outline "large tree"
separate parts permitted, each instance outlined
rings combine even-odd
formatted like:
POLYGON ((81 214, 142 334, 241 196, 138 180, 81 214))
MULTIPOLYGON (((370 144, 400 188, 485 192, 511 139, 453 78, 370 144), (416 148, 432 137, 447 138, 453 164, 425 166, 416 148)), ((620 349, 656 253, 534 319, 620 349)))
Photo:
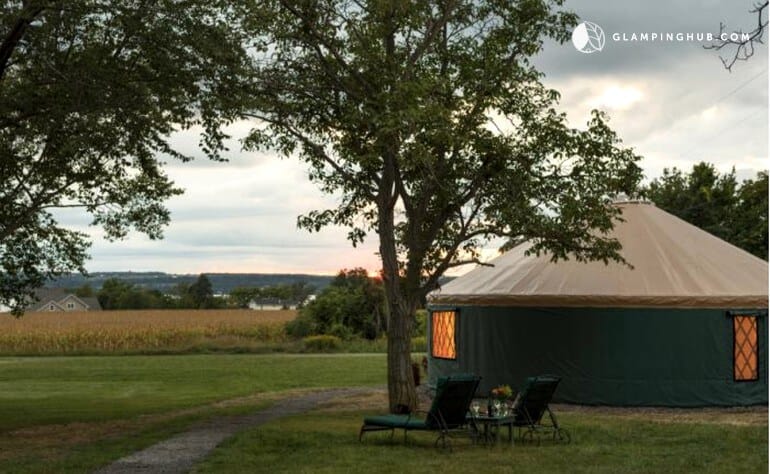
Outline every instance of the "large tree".
POLYGON ((504 238, 506 247, 525 239, 534 239, 534 252, 551 252, 554 258, 618 260, 619 243, 606 235, 619 211, 611 203, 610 195, 632 189, 640 176, 633 151, 619 147, 619 141, 601 113, 594 112, 586 129, 569 128, 565 115, 557 111, 559 93, 542 86, 541 75, 530 61, 548 38, 566 42, 577 16, 560 10, 562 0, 354 0, 265 0, 254 13, 256 69, 250 115, 260 122, 246 144, 254 148, 270 148, 309 163, 310 177, 325 191, 340 196, 337 208, 313 211, 297 220, 300 226, 314 231, 328 225, 347 225, 354 246, 372 231, 378 236, 388 315, 388 381, 390 410, 416 406, 410 355, 410 338, 416 308, 446 270, 479 261, 479 250, 493 238, 504 238))
POLYGON ((710 163, 701 162, 694 165, 689 173, 675 168, 664 170, 661 176, 653 180, 641 192, 659 207, 702 229, 751 253, 767 261, 768 254, 768 172, 759 172, 755 179, 745 181, 739 184, 733 171, 722 174, 710 163))
POLYGON ((225 0, 21 0, 0 2, 0 304, 10 305, 18 314, 33 289, 55 274, 76 269, 82 270, 89 243, 87 235, 60 226, 51 211, 56 208, 81 207, 88 211, 111 239, 124 237, 131 227, 157 239, 170 217, 163 200, 181 192, 165 175, 160 164, 163 158, 189 159, 169 146, 168 137, 176 130, 197 126, 202 129, 201 149, 218 160, 224 136, 219 128, 236 116, 240 80, 248 69, 248 54, 238 26, 242 13, 225 0))

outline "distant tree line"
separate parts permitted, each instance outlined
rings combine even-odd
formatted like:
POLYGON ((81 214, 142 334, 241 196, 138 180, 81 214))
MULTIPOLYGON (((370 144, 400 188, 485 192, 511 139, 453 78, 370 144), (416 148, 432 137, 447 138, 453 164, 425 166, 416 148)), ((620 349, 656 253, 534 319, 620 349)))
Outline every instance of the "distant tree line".
POLYGON ((100 289, 95 290, 88 284, 75 288, 74 293, 78 296, 85 297, 96 296, 104 310, 150 309, 203 309, 226 308, 246 308, 263 305, 278 305, 283 307, 300 306, 314 290, 314 287, 304 282, 266 287, 246 287, 234 288, 229 295, 214 295, 212 284, 207 275, 201 273, 193 283, 178 282, 171 291, 164 293, 157 289, 149 288, 116 278, 106 279, 100 289))
POLYGON ((290 284, 281 284, 272 286, 258 287, 237 287, 232 289, 229 293, 228 298, 228 306, 239 308, 248 308, 254 306, 260 307, 266 305, 278 305, 287 308, 293 306, 298 307, 303 305, 303 304, 315 290, 315 287, 303 281, 290 284))
POLYGON ((754 179, 749 179, 739 183, 733 170, 721 175, 712 164, 702 162, 693 166, 692 171, 687 173, 676 168, 665 169, 662 176, 655 179, 642 190, 642 195, 652 201, 660 208, 718 237, 763 259, 768 260, 768 173, 764 171, 758 173, 754 179))
POLYGON ((178 283, 170 293, 163 293, 159 290, 144 287, 116 278, 107 279, 97 292, 91 286, 87 284, 75 289, 75 295, 80 296, 96 296, 104 310, 151 309, 198 309, 221 308, 226 306, 226 299, 214 296, 211 283, 206 275, 201 274, 193 283, 178 283))
MULTIPOLYGON (((172 293, 180 282, 190 284, 194 283, 198 276, 185 274, 173 274, 161 272, 91 272, 86 276, 76 273, 68 273, 50 281, 49 286, 68 288, 77 288, 87 284, 94 288, 99 288, 108 280, 113 278, 147 288, 156 289, 164 293, 172 293)), ((260 288, 290 285, 299 282, 312 287, 317 291, 326 287, 333 279, 334 275, 283 274, 251 273, 207 273, 206 277, 210 280, 215 293, 224 294, 230 294, 233 289, 241 287, 250 288, 260 288)))

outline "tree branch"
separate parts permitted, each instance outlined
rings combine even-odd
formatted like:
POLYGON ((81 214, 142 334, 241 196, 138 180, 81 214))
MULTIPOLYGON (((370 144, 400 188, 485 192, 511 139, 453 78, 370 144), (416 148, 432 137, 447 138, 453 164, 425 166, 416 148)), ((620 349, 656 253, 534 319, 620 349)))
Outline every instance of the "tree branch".
POLYGON ((48 7, 48 3, 36 4, 31 4, 27 1, 25 1, 20 15, 9 32, 0 44, 0 81, 2 81, 11 57, 32 22, 48 7))
POLYGON ((412 67, 416 64, 425 52, 428 51, 430 45, 434 40, 437 34, 442 31, 447 22, 448 22, 452 12, 457 5, 457 1, 449 1, 445 7, 440 18, 430 24, 422 40, 409 57, 407 64, 406 72, 410 72, 412 67))
MULTIPOLYGON (((360 182, 359 177, 343 167, 327 154, 323 146, 315 142, 299 131, 289 123, 285 121, 256 113, 243 113, 244 117, 254 118, 271 124, 281 128, 282 130, 298 139, 305 147, 312 151, 313 155, 321 159, 349 182, 355 184, 366 184, 360 182)), ((371 199, 375 199, 375 191, 371 186, 367 186, 368 189, 364 192, 365 196, 371 199)))
POLYGON ((705 45, 704 48, 719 51, 728 46, 735 47, 734 54, 727 57, 720 56, 720 59, 726 69, 731 72, 733 67, 737 61, 745 61, 752 57, 755 51, 755 44, 763 44, 763 39, 764 33, 768 26, 768 20, 763 17, 768 6, 768 0, 766 0, 762 3, 757 3, 749 13, 756 14, 757 26, 748 33, 744 33, 742 29, 728 34, 725 30, 726 25, 720 22, 720 27, 716 42, 709 45, 705 45), (732 39, 732 35, 736 35, 739 39, 732 39))
POLYGON ((317 30, 312 23, 308 16, 295 7, 296 2, 292 0, 280 0, 281 5, 304 24, 305 28, 304 32, 309 34, 317 43, 310 43, 310 46, 317 49, 319 43, 323 45, 341 66, 345 70, 361 84, 366 90, 370 90, 368 83, 359 73, 355 68, 351 67, 338 50, 330 42, 327 38, 319 34, 317 30))

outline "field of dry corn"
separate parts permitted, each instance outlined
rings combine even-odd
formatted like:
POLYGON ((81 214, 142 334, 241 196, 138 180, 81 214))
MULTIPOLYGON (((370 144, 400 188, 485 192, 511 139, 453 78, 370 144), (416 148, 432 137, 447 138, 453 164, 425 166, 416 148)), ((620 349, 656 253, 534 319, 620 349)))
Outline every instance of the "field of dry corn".
POLYGON ((215 310, 128 310, 122 311, 28 313, 18 319, 6 313, 0 313, 0 355, 171 353, 219 351, 249 351, 270 350, 271 346, 287 343, 284 323, 296 317, 296 311, 215 310))

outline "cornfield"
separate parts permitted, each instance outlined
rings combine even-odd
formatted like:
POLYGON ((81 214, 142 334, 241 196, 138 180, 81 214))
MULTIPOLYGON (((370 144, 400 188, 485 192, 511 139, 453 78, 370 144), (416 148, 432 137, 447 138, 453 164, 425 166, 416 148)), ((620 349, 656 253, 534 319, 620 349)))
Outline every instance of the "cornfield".
POLYGON ((233 350, 252 351, 289 341, 283 328, 286 322, 296 317, 296 311, 212 310, 138 310, 136 311, 60 312, 28 313, 19 319, 7 314, 0 314, 0 354, 11 355, 137 353, 191 352, 202 351, 233 350))

